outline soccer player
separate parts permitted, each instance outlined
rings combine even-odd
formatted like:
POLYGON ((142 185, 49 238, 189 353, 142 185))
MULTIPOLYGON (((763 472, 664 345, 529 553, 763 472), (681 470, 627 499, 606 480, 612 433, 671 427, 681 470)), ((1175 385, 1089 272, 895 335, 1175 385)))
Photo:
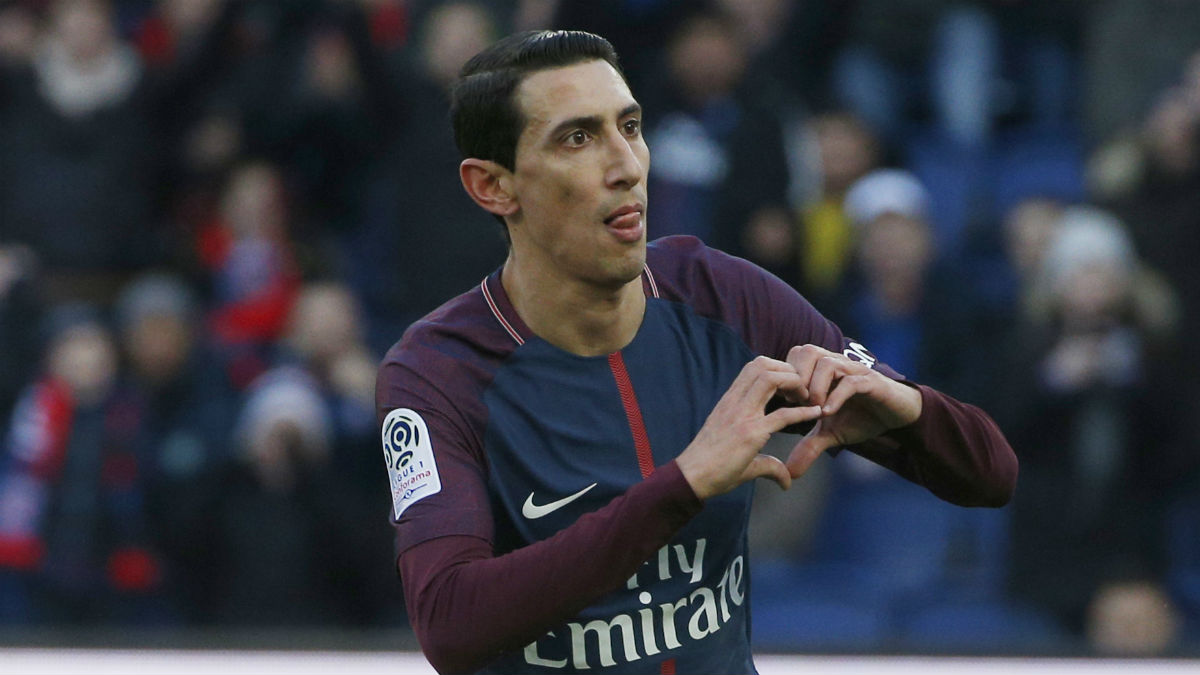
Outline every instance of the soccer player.
POLYGON ((518 33, 497 42, 467 62, 453 93, 452 118, 461 153, 460 179, 474 201, 504 222, 511 248, 502 268, 412 326, 381 363, 376 395, 393 498, 399 570, 412 623, 428 660, 441 672, 553 672, 754 673, 750 650, 746 530, 754 478, 766 477, 786 488, 823 452, 848 448, 924 486, 943 499, 962 505, 1003 505, 1012 495, 1018 466, 1011 449, 988 415, 890 371, 777 278, 687 236, 646 241, 648 149, 641 134, 641 113, 607 40, 583 32, 518 33), (800 424, 811 425, 785 462, 759 452, 771 433, 800 424))

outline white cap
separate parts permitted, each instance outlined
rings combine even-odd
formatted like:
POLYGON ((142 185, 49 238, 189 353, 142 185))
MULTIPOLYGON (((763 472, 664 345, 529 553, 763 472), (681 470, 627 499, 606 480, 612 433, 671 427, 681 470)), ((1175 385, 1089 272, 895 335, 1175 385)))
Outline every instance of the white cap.
POLYGON ((319 392, 319 386, 309 374, 296 367, 281 366, 262 374, 251 383, 235 433, 244 450, 250 450, 280 423, 291 424, 304 440, 306 449, 323 452, 331 442, 333 423, 328 409, 319 392))
POLYGON ((912 173, 897 169, 882 169, 874 171, 855 182, 846 195, 844 209, 851 222, 856 225, 867 223, 888 212, 920 220, 927 220, 930 201, 928 191, 912 173))
POLYGON ((1136 263, 1135 246, 1122 221, 1107 211, 1092 206, 1076 206, 1066 210, 1060 220, 1058 228, 1043 259, 1044 269, 1050 280, 1060 282, 1076 272, 1092 265, 1108 265, 1121 272, 1129 272, 1136 263))

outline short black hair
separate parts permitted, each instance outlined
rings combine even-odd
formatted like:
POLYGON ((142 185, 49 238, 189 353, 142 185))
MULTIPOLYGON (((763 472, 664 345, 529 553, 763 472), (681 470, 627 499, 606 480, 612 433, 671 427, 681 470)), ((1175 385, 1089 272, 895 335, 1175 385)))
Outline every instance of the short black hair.
POLYGON ((514 99, 515 90, 527 75, 536 71, 572 65, 590 60, 602 60, 608 63, 624 78, 614 47, 603 37, 583 31, 542 30, 516 33, 499 40, 473 57, 463 66, 451 91, 451 115, 456 143, 462 156, 494 161, 510 170, 515 170, 516 144, 526 122, 514 99))

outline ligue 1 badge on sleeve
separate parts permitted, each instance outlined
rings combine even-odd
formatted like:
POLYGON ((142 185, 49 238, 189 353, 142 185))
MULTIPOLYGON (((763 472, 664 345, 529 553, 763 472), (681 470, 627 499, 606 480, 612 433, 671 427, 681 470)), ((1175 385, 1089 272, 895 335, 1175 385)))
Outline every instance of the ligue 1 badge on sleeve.
POLYGON ((423 498, 440 491, 441 485, 426 424, 420 415, 413 410, 401 408, 392 411, 385 417, 382 427, 382 443, 389 476, 395 515, 397 521, 408 507, 423 498))

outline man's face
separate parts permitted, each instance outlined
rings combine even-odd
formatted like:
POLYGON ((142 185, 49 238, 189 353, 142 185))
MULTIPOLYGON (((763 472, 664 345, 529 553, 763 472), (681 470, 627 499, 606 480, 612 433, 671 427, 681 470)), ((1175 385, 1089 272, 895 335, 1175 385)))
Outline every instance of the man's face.
POLYGON ((621 77, 608 63, 599 60, 532 73, 520 84, 515 97, 527 123, 518 140, 511 186, 519 209, 509 219, 514 255, 524 267, 532 265, 558 279, 574 278, 597 286, 618 287, 638 277, 645 261, 648 149, 641 133, 641 110, 621 77))

